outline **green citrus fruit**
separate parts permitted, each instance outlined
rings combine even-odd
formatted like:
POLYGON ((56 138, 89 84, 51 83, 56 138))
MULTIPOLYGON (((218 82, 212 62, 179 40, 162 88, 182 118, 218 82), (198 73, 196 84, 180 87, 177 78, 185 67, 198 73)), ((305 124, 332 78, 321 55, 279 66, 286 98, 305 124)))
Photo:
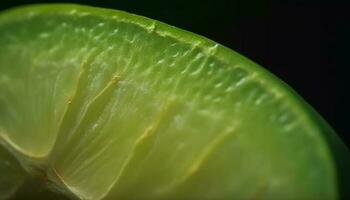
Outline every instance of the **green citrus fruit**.
MULTIPOLYGON (((325 121, 301 98, 284 83, 261 67, 244 57, 221 45, 202 37, 153 20, 119 11, 76 5, 53 4, 28 6, 3 12, 0 16, 0 139, 2 146, 0 168, 0 198, 21 196, 25 193, 34 193, 40 190, 29 189, 36 186, 61 193, 69 198, 92 199, 141 200, 152 199, 197 200, 214 199, 220 200, 265 199, 338 199, 346 196, 346 185, 349 179, 349 152, 325 121)), ((40 198, 49 199, 44 191, 40 198)))

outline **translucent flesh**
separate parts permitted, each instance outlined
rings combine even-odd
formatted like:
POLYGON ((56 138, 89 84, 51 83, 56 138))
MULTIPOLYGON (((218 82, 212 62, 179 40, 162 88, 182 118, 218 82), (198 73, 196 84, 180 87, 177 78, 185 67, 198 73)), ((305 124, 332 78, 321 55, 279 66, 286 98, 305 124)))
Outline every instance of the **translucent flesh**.
POLYGON ((45 173, 57 189, 83 199, 255 199, 338 199, 338 189, 335 159, 324 136, 324 130, 310 108, 290 88, 260 67, 234 52, 212 41, 149 19, 117 11, 74 5, 46 5, 16 9, 0 16, 0 139, 25 159, 40 160, 40 165, 35 166, 45 173))

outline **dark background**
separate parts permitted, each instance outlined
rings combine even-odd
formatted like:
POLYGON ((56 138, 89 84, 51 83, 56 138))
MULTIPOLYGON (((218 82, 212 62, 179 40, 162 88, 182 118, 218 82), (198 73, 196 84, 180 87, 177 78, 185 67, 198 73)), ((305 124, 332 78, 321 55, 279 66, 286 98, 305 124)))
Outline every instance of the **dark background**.
MULTIPOLYGON (((349 43, 349 27, 350 23, 346 23, 346 14, 348 6, 341 2, 314 0, 218 0, 211 1, 205 0, 168 1, 162 0, 134 1, 130 0, 100 1, 91 0, 89 1, 60 1, 64 2, 71 2, 118 9, 153 18, 192 32, 205 36, 230 48, 235 50, 267 68, 291 86, 325 118, 349 146, 350 142, 350 129, 347 123, 349 107, 347 93, 349 92, 347 70, 348 65, 347 58, 349 43)), ((7 1, 0 3, 0 10, 23 4, 45 2, 50 1, 29 1, 15 2, 7 1)))

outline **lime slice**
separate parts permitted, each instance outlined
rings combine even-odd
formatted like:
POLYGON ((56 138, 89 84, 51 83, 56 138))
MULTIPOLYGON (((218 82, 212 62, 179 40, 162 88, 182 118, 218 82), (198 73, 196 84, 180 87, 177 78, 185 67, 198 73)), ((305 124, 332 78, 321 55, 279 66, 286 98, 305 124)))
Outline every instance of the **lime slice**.
MULTIPOLYGON (((72 198, 89 199, 126 199, 130 200, 163 199, 190 200, 221 199, 337 199, 346 195, 346 185, 349 179, 349 151, 323 119, 284 83, 256 64, 233 51, 205 38, 153 20, 119 11, 76 5, 53 4, 28 6, 7 11, 0 15, 0 141, 17 159, 25 171, 23 178, 9 176, 10 187, 15 191, 25 178, 35 180, 43 186, 72 198)), ((0 161, 1 176, 11 170, 20 171, 18 162, 14 167, 5 168, 0 161)), ((12 194, 0 189, 3 196, 12 194)))

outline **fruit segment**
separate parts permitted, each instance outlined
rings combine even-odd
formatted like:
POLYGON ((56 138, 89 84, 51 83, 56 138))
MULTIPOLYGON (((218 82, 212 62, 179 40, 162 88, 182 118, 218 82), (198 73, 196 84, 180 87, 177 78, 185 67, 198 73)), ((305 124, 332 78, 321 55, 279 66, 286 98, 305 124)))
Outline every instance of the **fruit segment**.
POLYGON ((13 196, 21 185, 25 182, 27 176, 23 169, 21 169, 21 167, 17 160, 6 149, 0 146, 0 200, 7 199, 13 196))
POLYGON ((12 23, 1 21, 0 38, 0 91, 0 130, 1 138, 12 145, 15 149, 25 155, 36 159, 45 157, 50 151, 54 143, 59 123, 62 119, 63 113, 72 94, 79 71, 79 57, 86 53, 81 50, 83 46, 68 35, 63 36, 66 28, 52 24, 43 18, 39 19, 26 17, 22 20, 16 20, 12 23), (64 45, 69 43, 73 45, 66 49, 64 45))

